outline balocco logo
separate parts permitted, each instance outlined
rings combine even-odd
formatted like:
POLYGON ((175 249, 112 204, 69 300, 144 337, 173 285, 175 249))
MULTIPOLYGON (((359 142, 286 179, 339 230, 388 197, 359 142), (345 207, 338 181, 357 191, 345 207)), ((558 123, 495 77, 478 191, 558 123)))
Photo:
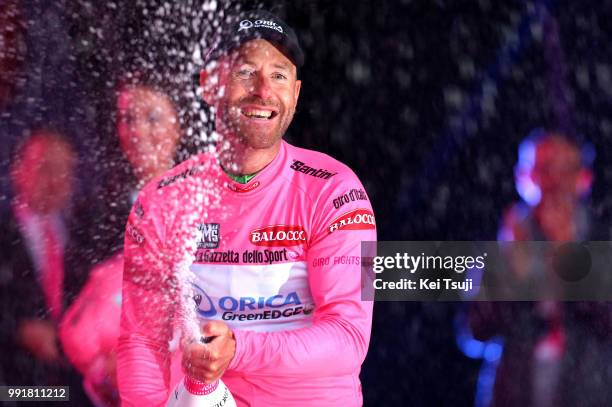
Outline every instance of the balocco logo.
POLYGON ((250 240, 254 245, 261 246, 291 246, 306 244, 306 233, 302 226, 278 225, 274 225, 257 229, 250 232, 250 240))
POLYGON ((337 230, 352 230, 375 229, 375 219, 373 213, 367 209, 355 209, 355 210, 348 212, 337 218, 329 225, 329 233, 332 233, 337 230))

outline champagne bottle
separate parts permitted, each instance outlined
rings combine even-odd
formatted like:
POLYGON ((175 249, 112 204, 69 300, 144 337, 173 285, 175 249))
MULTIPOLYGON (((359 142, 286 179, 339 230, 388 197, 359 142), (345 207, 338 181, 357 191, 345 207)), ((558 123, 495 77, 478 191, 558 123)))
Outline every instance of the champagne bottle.
POLYGON ((185 376, 172 393, 165 407, 236 407, 235 401, 229 390, 220 379, 210 384, 206 384, 189 376, 185 376))

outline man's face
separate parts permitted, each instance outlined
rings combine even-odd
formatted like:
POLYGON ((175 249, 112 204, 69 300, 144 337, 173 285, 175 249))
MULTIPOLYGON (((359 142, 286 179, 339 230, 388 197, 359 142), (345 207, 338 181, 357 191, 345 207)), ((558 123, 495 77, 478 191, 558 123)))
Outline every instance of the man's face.
POLYGON ((578 194, 577 184, 581 168, 580 153, 576 147, 569 143, 554 137, 541 142, 536 148, 535 164, 532 170, 532 179, 539 185, 543 197, 562 197, 575 198, 578 194))
POLYGON ((294 115, 301 83, 297 78, 296 66, 274 46, 266 40, 257 39, 246 43, 226 57, 221 58, 219 72, 219 93, 214 104, 217 110, 216 123, 218 132, 227 135, 233 135, 247 147, 255 149, 268 149, 278 144, 289 126, 294 115))
POLYGON ((16 191, 22 201, 28 205, 31 210, 40 213, 48 213, 64 209, 68 204, 72 193, 74 178, 75 154, 69 144, 52 134, 41 132, 36 134, 24 145, 21 153, 12 164, 12 180, 16 191))

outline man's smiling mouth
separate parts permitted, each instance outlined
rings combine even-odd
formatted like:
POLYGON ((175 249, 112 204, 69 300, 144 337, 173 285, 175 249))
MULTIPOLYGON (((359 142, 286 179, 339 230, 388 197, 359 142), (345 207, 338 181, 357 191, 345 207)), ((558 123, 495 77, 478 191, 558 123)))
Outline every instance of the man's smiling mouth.
POLYGON ((268 119, 268 120, 272 119, 278 115, 278 113, 274 111, 270 110, 259 109, 249 108, 243 108, 242 110, 241 108, 241 113, 245 116, 249 118, 258 119, 268 119))

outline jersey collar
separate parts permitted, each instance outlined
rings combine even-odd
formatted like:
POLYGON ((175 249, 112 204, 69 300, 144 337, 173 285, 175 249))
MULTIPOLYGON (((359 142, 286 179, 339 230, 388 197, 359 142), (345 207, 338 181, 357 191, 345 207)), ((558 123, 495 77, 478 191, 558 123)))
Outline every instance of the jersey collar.
POLYGON ((278 152, 276 156, 273 160, 246 183, 237 182, 222 170, 225 177, 227 188, 236 194, 247 195, 255 194, 264 189, 272 182, 274 178, 278 177, 282 171, 283 163, 285 163, 287 159, 287 146, 285 141, 281 139, 281 144, 278 152))

